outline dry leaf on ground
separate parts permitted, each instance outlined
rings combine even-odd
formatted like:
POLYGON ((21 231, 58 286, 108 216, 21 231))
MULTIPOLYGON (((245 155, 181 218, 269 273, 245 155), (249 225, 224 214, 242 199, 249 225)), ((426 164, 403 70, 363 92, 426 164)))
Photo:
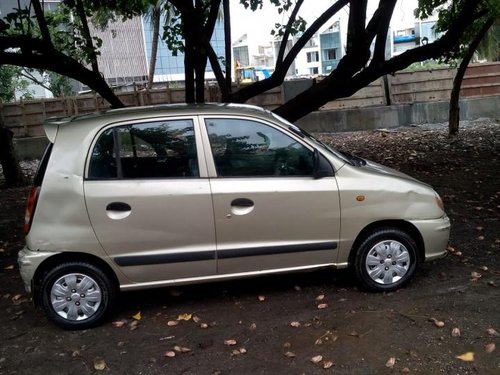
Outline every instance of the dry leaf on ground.
POLYGON ((325 297, 325 295, 323 294, 319 295, 315 298, 316 301, 320 301, 324 299, 325 297))
POLYGON ((265 301, 266 297, 262 295, 260 295, 259 294, 258 299, 260 302, 265 301))
POLYGON ((500 335, 494 328, 488 328, 486 331, 489 336, 493 336, 495 337, 500 335))
POLYGON ((140 320, 142 319, 141 315, 141 311, 138 312, 134 315, 131 317, 135 320, 140 320))
POLYGON ((182 314, 178 316, 177 320, 179 321, 183 320, 184 321, 188 321, 192 319, 192 314, 190 314, 184 313, 186 314, 182 314))
POLYGON ((227 339, 229 340, 224 340, 224 344, 228 346, 233 346, 237 344, 237 341, 233 339, 227 339))
POLYGON ((396 362, 396 358, 394 357, 390 357, 386 363, 385 366, 392 369, 394 366, 396 362))
POLYGON ((106 362, 101 358, 96 358, 94 361, 94 369, 98 371, 103 371, 106 367, 106 362))
POLYGON ((333 362, 328 360, 327 360, 323 362, 323 367, 324 369, 328 369, 332 367, 333 366, 333 362))
POLYGON ((467 352, 463 354, 456 357, 456 358, 466 362, 470 362, 474 361, 474 353, 472 352, 467 352))
POLYGON ((167 326, 171 327, 176 326, 179 324, 179 321, 168 321, 167 324, 167 326))
POLYGON ((486 353, 492 353, 496 348, 496 344, 494 343, 490 343, 485 345, 485 349, 486 353))
POLYGON ((319 309, 324 309, 328 307, 328 304, 324 303, 320 304, 316 307, 319 309))
POLYGON ((322 355, 317 355, 313 357, 310 360, 312 363, 317 364, 323 360, 323 359, 322 355))
POLYGON ((291 352, 292 351, 288 351, 284 353, 284 357, 285 356, 289 358, 294 358, 296 357, 295 353, 291 352))
POLYGON ((296 321, 292 322, 291 321, 290 326, 297 328, 301 326, 300 322, 296 321))
POLYGON ((454 337, 460 337, 461 333, 459 328, 456 327, 452 329, 451 336, 454 337))
POLYGON ((164 357, 167 357, 172 358, 176 356, 176 353, 173 351, 168 351, 164 353, 164 357))

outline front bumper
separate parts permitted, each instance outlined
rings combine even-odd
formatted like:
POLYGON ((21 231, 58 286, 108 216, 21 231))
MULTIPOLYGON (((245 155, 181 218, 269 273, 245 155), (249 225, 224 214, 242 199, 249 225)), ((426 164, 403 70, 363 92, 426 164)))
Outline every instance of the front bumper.
POLYGON ((418 229, 422 236, 424 243, 425 251, 424 260, 428 261, 444 257, 447 253, 446 249, 448 244, 450 232, 450 220, 446 214, 442 217, 437 219, 425 220, 411 220, 410 222, 418 229))
POLYGON ((26 291, 28 292, 32 292, 32 281, 36 271, 42 262, 51 256, 52 256, 58 253, 56 252, 33 251, 25 247, 18 252, 18 263, 21 277, 22 277, 26 291))

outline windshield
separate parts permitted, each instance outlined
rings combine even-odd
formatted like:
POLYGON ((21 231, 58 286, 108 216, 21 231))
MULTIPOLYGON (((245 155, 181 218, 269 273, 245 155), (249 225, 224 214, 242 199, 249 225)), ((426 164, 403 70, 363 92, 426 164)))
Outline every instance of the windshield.
POLYGON ((281 122, 288 125, 288 129, 303 138, 307 138, 314 143, 321 146, 335 156, 340 159, 352 165, 356 164, 351 158, 348 154, 339 151, 329 146, 318 139, 303 129, 291 123, 282 117, 271 112, 272 115, 281 122))

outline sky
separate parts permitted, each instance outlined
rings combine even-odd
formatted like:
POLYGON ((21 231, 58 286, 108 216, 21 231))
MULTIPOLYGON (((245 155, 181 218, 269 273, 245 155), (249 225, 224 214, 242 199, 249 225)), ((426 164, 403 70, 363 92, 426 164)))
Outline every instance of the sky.
MULTIPOLYGON (((271 39, 270 32, 274 27, 274 23, 286 23, 287 19, 284 15, 279 15, 275 7, 269 1, 265 0, 263 9, 254 12, 247 10, 239 2, 239 0, 231 0, 232 39, 235 40, 246 33, 252 33, 255 37, 263 42, 271 39)), ((398 0, 391 22, 391 26, 393 30, 401 29, 414 26, 413 10, 417 7, 418 0, 398 0)), ((333 0, 305 0, 303 5, 299 14, 310 24, 326 9, 336 1, 333 0)), ((367 14, 369 18, 377 8, 379 1, 375 0, 368 0, 368 10, 367 14)), ((344 8, 332 18, 332 22, 339 18, 339 14, 343 13, 342 18, 347 19, 348 12, 348 8, 344 8)))

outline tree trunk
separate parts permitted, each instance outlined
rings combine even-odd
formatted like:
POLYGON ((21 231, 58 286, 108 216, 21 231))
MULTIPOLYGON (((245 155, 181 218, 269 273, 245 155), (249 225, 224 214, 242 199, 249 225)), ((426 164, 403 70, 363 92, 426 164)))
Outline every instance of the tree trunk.
POLYGON ((494 24, 494 19, 488 19, 486 22, 476 35, 470 44, 458 68, 453 81, 453 87, 451 93, 449 108, 449 136, 455 136, 458 134, 459 130, 460 110, 459 105, 460 90, 466 70, 473 56, 476 49, 488 30, 494 24))
POLYGON ((195 103, 195 77, 194 73, 195 65, 195 57, 194 55, 195 51, 194 40, 196 37, 193 33, 193 29, 192 14, 187 14, 183 13, 181 16, 185 27, 185 34, 184 36, 185 40, 184 45, 184 61, 185 83, 185 99, 186 103, 195 103))
POLYGON ((24 184, 24 179, 23 174, 19 165, 13 144, 12 138, 14 134, 10 130, 5 128, 1 123, 0 126, 0 162, 2 166, 4 175, 6 182, 6 186, 18 186, 24 184))
POLYGON ((154 78, 154 74, 156 65, 158 46, 161 15, 160 6, 159 1, 153 8, 151 16, 151 20, 153 25, 152 46, 150 60, 149 69, 147 89, 151 89, 152 87, 154 78))
POLYGON ((224 29, 225 47, 225 82, 228 92, 231 93, 232 89, 232 48, 231 37, 230 14, 230 9, 229 0, 223 0, 224 29))

